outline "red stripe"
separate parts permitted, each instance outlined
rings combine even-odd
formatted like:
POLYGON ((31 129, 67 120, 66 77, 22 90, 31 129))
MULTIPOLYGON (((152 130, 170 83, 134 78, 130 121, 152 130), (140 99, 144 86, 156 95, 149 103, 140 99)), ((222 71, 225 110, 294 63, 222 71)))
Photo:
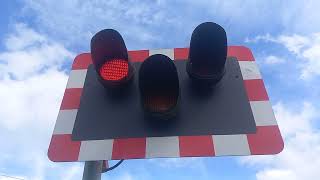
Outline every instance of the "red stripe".
POLYGON ((71 136, 71 134, 65 134, 63 135, 53 135, 50 143, 48 152, 48 156, 50 160, 55 162, 68 161, 77 161, 78 159, 81 143, 81 141, 72 141, 71 136))
POLYGON ((251 154, 257 154, 255 155, 262 154, 276 154, 280 153, 283 149, 284 147, 284 143, 280 133, 280 131, 277 125, 275 126, 257 126, 257 130, 256 134, 248 134, 247 136, 251 154))
POLYGON ((255 60, 251 51, 249 48, 242 46, 228 46, 228 57, 230 56, 235 57, 239 60, 237 61, 253 61, 255 60))
POLYGON ((188 59, 189 53, 189 48, 174 48, 174 59, 177 60, 177 59, 182 60, 188 59))
POLYGON ((79 54, 75 59, 73 63, 72 68, 73 70, 80 69, 87 69, 90 64, 92 64, 91 54, 89 53, 82 53, 84 54, 79 54))
POLYGON ((61 105, 60 109, 62 110, 67 109, 77 109, 79 108, 82 91, 82 88, 69 88, 71 89, 66 89, 64 95, 61 105))
POLYGON ((141 158, 145 158, 146 154, 146 138, 129 138, 127 139, 115 139, 113 145, 112 159, 128 159, 141 158))
POLYGON ((253 80, 244 80, 244 84, 246 89, 249 101, 262 101, 269 100, 264 84, 262 79, 255 79, 253 80))
POLYGON ((147 58, 149 57, 149 50, 140 50, 136 51, 128 51, 129 57, 129 58, 131 61, 132 62, 142 62, 147 58))
POLYGON ((179 139, 180 156, 182 157, 193 156, 214 156, 214 149, 212 136, 180 136, 179 139))

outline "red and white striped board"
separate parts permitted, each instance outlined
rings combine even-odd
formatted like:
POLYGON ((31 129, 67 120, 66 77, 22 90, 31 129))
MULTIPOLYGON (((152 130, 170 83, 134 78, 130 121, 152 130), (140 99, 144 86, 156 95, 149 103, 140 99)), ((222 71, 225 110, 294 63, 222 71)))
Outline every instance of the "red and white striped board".
MULTIPOLYGON (((217 135, 191 136, 150 137, 138 138, 116 139, 81 141, 72 141, 71 136, 77 113, 88 67, 92 62, 90 53, 80 54, 75 58, 61 105, 59 114, 56 122, 48 152, 49 159, 56 162, 105 160, 128 159, 136 159, 166 157, 189 157, 239 155, 255 155, 276 154, 281 152, 284 146, 283 140, 278 126, 258 67, 251 52, 248 48, 241 46, 228 46, 228 57, 236 57, 239 62, 247 94, 255 120, 257 130, 255 134, 217 135)), ((143 61, 149 56, 155 54, 163 54, 175 60, 188 59, 188 48, 175 48, 173 49, 147 50, 129 51, 129 57, 132 62, 139 62, 143 61)))

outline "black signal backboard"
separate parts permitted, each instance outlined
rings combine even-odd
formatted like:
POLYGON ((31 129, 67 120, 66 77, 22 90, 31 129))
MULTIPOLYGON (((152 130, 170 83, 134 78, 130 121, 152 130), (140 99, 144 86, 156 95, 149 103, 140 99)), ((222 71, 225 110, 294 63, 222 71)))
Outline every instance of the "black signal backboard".
MULTIPOLYGON (((212 134, 212 135, 241 134, 255 133, 256 126, 243 82, 240 67, 236 58, 228 58, 226 65, 226 72, 223 78, 215 88, 206 91, 199 89, 193 87, 186 71, 186 61, 182 60, 178 60, 174 61, 178 71, 180 84, 180 95, 179 114, 175 119, 167 121, 155 121, 146 118, 140 103, 140 99, 138 83, 138 78, 134 77, 134 81, 121 95, 116 95, 109 90, 103 87, 97 79, 97 75, 93 65, 89 66, 88 71, 84 85, 82 98, 76 119, 72 135, 73 140, 94 140, 124 138, 156 137, 173 136, 192 136, 212 134)), ((142 62, 134 62, 135 70, 138 71, 142 62)))

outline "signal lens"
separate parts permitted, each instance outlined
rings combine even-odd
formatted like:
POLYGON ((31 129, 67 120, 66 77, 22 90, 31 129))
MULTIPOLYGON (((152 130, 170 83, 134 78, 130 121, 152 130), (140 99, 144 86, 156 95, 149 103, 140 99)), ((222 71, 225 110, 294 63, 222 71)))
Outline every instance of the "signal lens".
POLYGON ((187 64, 187 71, 190 77, 195 80, 201 84, 206 84, 213 85, 221 80, 225 72, 225 64, 227 56, 227 38, 225 30, 219 25, 215 23, 209 22, 204 23, 196 27, 192 34, 190 43, 189 58, 187 64))
POLYGON ((174 106, 176 105, 177 98, 173 95, 169 95, 168 93, 168 96, 146 95, 145 106, 146 107, 152 112, 165 112, 169 110, 174 106))
POLYGON ((169 57, 160 54, 156 54, 149 57, 141 64, 139 71, 139 87, 141 96, 142 104, 146 113, 152 117, 156 119, 167 120, 173 118, 177 114, 178 98, 179 100, 180 91, 178 73, 174 63, 169 57))
POLYGON ((101 66, 100 71, 100 76, 105 80, 112 81, 116 81, 121 80, 128 76, 128 74, 129 66, 127 61, 122 59, 113 59, 106 62, 101 66))

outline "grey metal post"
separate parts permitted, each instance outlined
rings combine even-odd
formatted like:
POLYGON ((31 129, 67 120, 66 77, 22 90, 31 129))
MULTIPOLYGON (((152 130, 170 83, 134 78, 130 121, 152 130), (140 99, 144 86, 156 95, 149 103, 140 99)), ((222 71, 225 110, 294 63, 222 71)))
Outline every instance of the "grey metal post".
POLYGON ((84 169, 83 176, 82 180, 101 180, 101 176, 102 168, 103 161, 86 161, 85 164, 84 169))

